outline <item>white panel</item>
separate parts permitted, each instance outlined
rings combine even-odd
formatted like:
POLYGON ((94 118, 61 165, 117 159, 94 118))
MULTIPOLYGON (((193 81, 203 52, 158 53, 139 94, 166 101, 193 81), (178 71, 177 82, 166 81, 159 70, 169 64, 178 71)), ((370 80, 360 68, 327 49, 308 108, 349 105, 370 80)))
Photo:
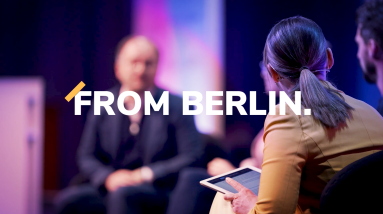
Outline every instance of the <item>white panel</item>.
POLYGON ((36 214, 41 213, 42 173, 43 111, 44 98, 43 93, 43 80, 36 78, 19 79, 13 78, 0 79, 0 155, 1 159, 0 164, 0 213, 25 214, 36 214))

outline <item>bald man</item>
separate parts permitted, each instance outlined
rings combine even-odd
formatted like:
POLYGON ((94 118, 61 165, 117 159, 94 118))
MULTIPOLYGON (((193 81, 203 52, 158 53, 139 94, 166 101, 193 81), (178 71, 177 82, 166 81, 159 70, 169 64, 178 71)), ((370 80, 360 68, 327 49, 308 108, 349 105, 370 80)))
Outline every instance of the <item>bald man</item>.
MULTIPOLYGON (((56 210, 60 213, 104 213, 106 206, 107 213, 117 214, 150 213, 164 213, 170 192, 175 184, 178 172, 183 168, 191 165, 197 161, 204 150, 199 135, 196 129, 193 116, 182 116, 182 98, 169 94, 169 115, 163 115, 163 111, 151 111, 151 115, 144 115, 143 106, 137 114, 128 116, 121 114, 115 101, 111 106, 116 115, 108 115, 105 109, 101 108, 101 115, 94 115, 93 108, 89 112, 78 152, 78 164, 81 173, 89 180, 89 184, 78 185, 67 189, 57 198, 59 202, 56 210)), ((154 44, 145 37, 124 37, 117 46, 114 69, 116 78, 121 83, 110 90, 114 95, 115 99, 124 91, 133 91, 139 94, 143 103, 144 99, 144 92, 149 90, 157 103, 164 91, 154 84, 159 55, 158 51, 154 44)), ((125 108, 129 110, 133 108, 135 103, 131 96, 125 100, 125 108)))

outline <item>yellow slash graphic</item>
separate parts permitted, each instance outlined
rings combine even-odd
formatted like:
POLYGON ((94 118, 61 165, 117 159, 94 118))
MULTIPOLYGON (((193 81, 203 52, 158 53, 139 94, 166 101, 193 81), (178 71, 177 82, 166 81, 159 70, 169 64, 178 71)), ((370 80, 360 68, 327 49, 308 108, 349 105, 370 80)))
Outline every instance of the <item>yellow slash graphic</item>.
POLYGON ((66 97, 65 98, 68 102, 86 85, 81 81, 66 97))

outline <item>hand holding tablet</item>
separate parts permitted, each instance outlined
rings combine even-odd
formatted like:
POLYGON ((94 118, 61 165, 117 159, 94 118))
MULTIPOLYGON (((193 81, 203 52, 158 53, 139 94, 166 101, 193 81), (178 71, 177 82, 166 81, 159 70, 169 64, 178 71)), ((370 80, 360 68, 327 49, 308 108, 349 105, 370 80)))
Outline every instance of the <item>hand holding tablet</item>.
POLYGON ((227 177, 231 178, 243 186, 250 190, 256 195, 258 195, 259 185, 261 170, 257 168, 249 166, 250 167, 243 167, 217 176, 200 181, 200 184, 204 186, 225 194, 230 193, 238 193, 238 190, 231 185, 225 180, 227 177))
POLYGON ((225 194, 224 197, 225 200, 230 202, 234 213, 243 214, 247 214, 255 205, 258 200, 257 194, 258 195, 261 170, 257 168, 249 166, 250 167, 243 167, 211 178, 200 181, 200 184, 207 187, 217 191, 225 194))
POLYGON ((227 177, 226 180, 230 185, 238 191, 238 193, 228 193, 224 195, 224 199, 231 202, 231 205, 234 213, 241 214, 247 214, 254 207, 258 200, 258 197, 250 190, 243 186, 232 178, 227 177))

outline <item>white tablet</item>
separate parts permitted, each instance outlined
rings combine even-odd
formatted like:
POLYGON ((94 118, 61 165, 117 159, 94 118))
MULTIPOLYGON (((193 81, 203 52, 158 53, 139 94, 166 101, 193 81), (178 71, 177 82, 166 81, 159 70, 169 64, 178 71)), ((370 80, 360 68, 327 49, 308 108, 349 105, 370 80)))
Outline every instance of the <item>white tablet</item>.
POLYGON ((235 193, 239 192, 237 191, 225 181, 225 177, 229 177, 235 180, 241 184, 245 187, 249 189, 256 195, 258 195, 261 172, 261 169, 255 168, 257 167, 247 166, 249 167, 244 167, 213 177, 200 181, 200 184, 204 186, 225 194, 228 193, 235 193))

